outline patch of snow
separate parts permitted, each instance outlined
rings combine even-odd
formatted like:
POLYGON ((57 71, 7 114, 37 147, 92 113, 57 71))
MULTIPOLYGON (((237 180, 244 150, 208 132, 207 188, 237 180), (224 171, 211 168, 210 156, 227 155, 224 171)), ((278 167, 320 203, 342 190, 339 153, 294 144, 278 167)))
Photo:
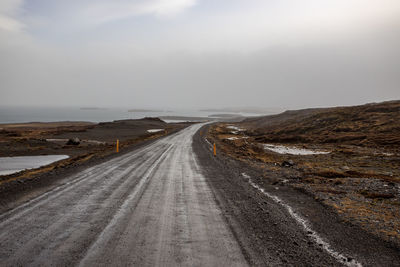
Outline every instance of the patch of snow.
POLYGON ((154 133, 164 131, 164 129, 150 129, 148 130, 147 131, 147 132, 152 133, 154 133))
POLYGON ((28 156, 6 157, 0 157, 0 175, 7 175, 19 172, 20 171, 28 169, 32 169, 41 167, 63 159, 69 158, 69 155, 43 155, 39 156, 28 156))
POLYGON ((46 139, 47 142, 68 142, 69 139, 46 139))
POLYGON ((377 151, 373 153, 373 155, 378 156, 396 156, 396 154, 387 152, 379 151, 377 151))
POLYGON ((94 144, 99 145, 106 144, 106 142, 95 140, 81 140, 82 142, 86 142, 90 144, 94 144))
POLYGON ((241 175, 245 178, 248 179, 252 178, 247 174, 243 172, 241 175))
POLYGON ((227 126, 228 129, 232 129, 236 131, 244 131, 247 129, 243 129, 236 126, 227 126))
POLYGON ((303 155, 311 155, 324 154, 328 154, 331 152, 327 151, 319 151, 308 149, 284 146, 282 145, 264 144, 264 149, 265 149, 281 154, 303 155))
POLYGON ((238 137, 234 136, 236 137, 229 137, 225 139, 230 140, 234 140, 245 139, 249 137, 238 137))
POLYGON ((277 196, 274 195, 267 192, 262 188, 256 184, 251 180, 251 177, 244 173, 242 173, 243 178, 248 178, 250 185, 272 200, 286 209, 291 217, 300 225, 307 234, 314 242, 320 246, 330 255, 335 258, 338 262, 347 266, 354 267, 360 267, 363 265, 352 258, 354 257, 348 257, 334 250, 329 243, 322 238, 317 232, 312 229, 309 222, 294 211, 294 209, 277 196))

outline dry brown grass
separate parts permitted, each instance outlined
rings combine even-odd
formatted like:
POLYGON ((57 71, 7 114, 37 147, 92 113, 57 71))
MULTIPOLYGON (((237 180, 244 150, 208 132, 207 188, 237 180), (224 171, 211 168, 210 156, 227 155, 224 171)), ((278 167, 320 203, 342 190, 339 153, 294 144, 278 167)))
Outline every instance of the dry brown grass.
MULTIPOLYGON (((67 159, 62 160, 46 166, 35 169, 26 170, 19 173, 6 176, 0 176, 0 186, 5 184, 11 182, 19 180, 32 179, 40 175, 54 170, 58 168, 65 168, 72 165, 80 165, 88 161, 93 159, 107 156, 116 153, 116 148, 115 144, 104 145, 94 146, 89 149, 78 146, 72 146, 72 149, 78 150, 78 155, 74 155, 67 159)), ((124 140, 120 142, 120 150, 128 148, 136 144, 147 141, 156 139, 166 135, 170 133, 173 129, 171 128, 161 132, 153 133, 146 134, 135 138, 129 139, 124 140)), ((43 146, 31 146, 25 142, 28 138, 20 138, 14 141, 19 142, 24 146, 24 150, 31 152, 36 150, 40 150, 44 148, 43 146)), ((70 146, 64 146, 69 148, 70 146)))
POLYGON ((382 193, 372 192, 364 189, 359 191, 360 194, 367 198, 376 199, 390 199, 395 197, 396 196, 392 193, 382 193))
POLYGON ((302 156, 284 155, 265 151, 259 143, 259 135, 251 136, 248 130, 245 134, 250 138, 230 141, 225 140, 230 134, 230 130, 226 128, 227 124, 219 124, 210 128, 209 132, 205 134, 209 140, 216 143, 219 150, 226 154, 263 170, 270 182, 275 183, 270 177, 284 177, 291 173, 296 179, 289 181, 289 185, 311 194, 318 200, 333 208, 341 217, 352 223, 360 225, 368 231, 378 235, 387 240, 397 239, 400 244, 400 201, 393 190, 400 182, 400 162, 398 157, 394 156, 385 157, 373 147, 350 145, 333 146, 328 144, 297 144, 300 148, 304 145, 312 148, 316 145, 319 149, 333 151, 329 155, 302 156), (280 163, 291 159, 295 164, 292 168, 282 167, 280 163))
POLYGON ((257 142, 270 143, 308 143, 331 144, 350 144, 359 146, 382 147, 393 150, 393 149, 400 150, 400 106, 400 101, 387 102, 357 106, 320 109, 291 111, 276 115, 246 120, 239 126, 247 128, 250 135, 254 136, 257 142))
POLYGON ((352 197, 345 197, 341 199, 340 205, 337 204, 329 205, 333 207, 349 221, 353 222, 356 221, 360 222, 360 225, 368 231, 374 230, 379 236, 379 233, 389 239, 392 238, 400 239, 400 223, 399 219, 400 215, 399 211, 391 208, 391 206, 385 203, 365 202, 362 198, 352 197))

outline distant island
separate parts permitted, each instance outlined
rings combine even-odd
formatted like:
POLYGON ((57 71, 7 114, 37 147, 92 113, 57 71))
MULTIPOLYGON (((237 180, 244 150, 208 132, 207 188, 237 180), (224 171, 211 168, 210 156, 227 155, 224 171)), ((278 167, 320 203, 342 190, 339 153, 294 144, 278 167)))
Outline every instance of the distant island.
POLYGON ((185 121, 200 122, 204 122, 210 120, 210 118, 204 117, 199 117, 181 116, 160 116, 160 119, 165 120, 180 120, 185 121))
POLYGON ((128 112, 164 112, 163 110, 147 109, 129 109, 128 112))
POLYGON ((224 108, 218 108, 202 109, 199 111, 204 112, 221 112, 244 113, 264 114, 276 114, 284 111, 284 109, 282 108, 272 108, 254 107, 228 107, 224 108))
POLYGON ((92 107, 81 107, 80 110, 106 110, 106 108, 92 107))
POLYGON ((233 114, 235 113, 229 114, 225 114, 225 113, 223 114, 214 114, 208 115, 208 117, 217 118, 228 118, 243 117, 243 115, 239 114, 233 114))

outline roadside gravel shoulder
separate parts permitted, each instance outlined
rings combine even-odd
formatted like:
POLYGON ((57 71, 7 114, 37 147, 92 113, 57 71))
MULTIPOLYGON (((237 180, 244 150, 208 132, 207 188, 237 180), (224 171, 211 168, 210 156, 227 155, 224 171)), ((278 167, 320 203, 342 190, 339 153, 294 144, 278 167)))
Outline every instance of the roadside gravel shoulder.
POLYGON ((271 173, 263 174, 261 170, 255 169, 244 163, 227 156, 219 154, 215 157, 212 155, 210 145, 201 134, 207 131, 207 125, 194 135, 193 148, 203 169, 206 178, 224 215, 227 222, 236 236, 247 258, 252 265, 265 266, 287 265, 306 266, 333 266, 350 265, 357 261, 366 266, 400 266, 400 252, 398 248, 367 233, 358 227, 340 220, 334 213, 310 196, 284 185, 273 185, 274 178, 277 174, 271 173), (292 218, 284 207, 255 188, 249 182, 248 176, 256 184, 270 194, 278 197, 290 206, 295 212, 308 221, 313 230, 321 236, 336 252, 346 256, 346 262, 340 262, 326 252, 321 245, 314 241, 306 231, 292 218), (265 176, 270 177, 272 180, 261 178, 265 176))

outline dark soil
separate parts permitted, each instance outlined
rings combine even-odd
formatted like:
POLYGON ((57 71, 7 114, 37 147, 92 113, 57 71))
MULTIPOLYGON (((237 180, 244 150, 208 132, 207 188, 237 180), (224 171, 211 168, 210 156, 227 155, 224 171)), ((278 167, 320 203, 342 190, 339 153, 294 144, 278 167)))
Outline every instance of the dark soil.
POLYGON ((66 139, 78 137, 80 139, 84 139, 101 141, 108 142, 115 142, 116 139, 123 141, 142 136, 150 134, 146 130, 153 129, 166 129, 168 130, 176 128, 176 124, 168 124, 161 120, 157 118, 143 118, 145 119, 133 120, 121 120, 110 122, 103 122, 96 125, 90 128, 85 131, 77 133, 73 132, 63 132, 55 135, 47 136, 47 138, 57 138, 66 139))
MULTIPOLYGON (((64 182, 64 178, 68 176, 79 172, 84 169, 108 160, 111 158, 136 149, 152 142, 158 138, 174 133, 192 124, 191 123, 167 124, 157 119, 145 119, 141 120, 120 121, 109 123, 105 123, 99 127, 109 129, 104 131, 94 128, 91 124, 89 129, 85 129, 80 132, 79 139, 83 136, 90 138, 106 138, 112 134, 121 139, 120 146, 120 153, 115 153, 115 143, 109 143, 98 145, 61 145, 46 141, 41 138, 37 138, 37 129, 32 130, 29 126, 29 132, 35 131, 36 138, 30 137, 0 143, 0 150, 4 149, 5 156, 24 155, 59 154, 66 154, 71 156, 70 158, 36 169, 24 171, 10 175, 4 176, 0 176, 0 212, 11 209, 47 191, 64 182), (152 129, 156 127, 164 126, 166 131, 151 134, 147 133, 147 129, 152 129), (9 142, 17 142, 21 146, 14 146, 8 152, 9 142), (42 144, 41 149, 33 149, 34 144, 42 144), (111 129, 115 123, 117 127, 111 129)), ((58 135, 66 135, 70 134, 76 137, 77 133, 63 132, 64 130, 56 129, 58 135)), ((46 129, 47 134, 55 128, 46 129)), ((42 133, 43 129, 41 125, 38 132, 42 133)), ((18 132, 21 133, 26 133, 27 129, 18 132)))
POLYGON ((311 109, 289 111, 276 115, 247 119, 241 125, 247 129, 249 135, 256 137, 258 142, 299 143, 326 144, 346 144, 362 146, 386 148, 393 151, 400 152, 400 101, 389 101, 387 102, 366 104, 358 106, 329 108, 311 109))
POLYGON ((334 210, 340 218, 358 226, 382 239, 400 246, 400 100, 359 106, 289 111, 276 115, 248 119, 241 123, 234 124, 241 131, 233 131, 231 122, 215 124, 211 129, 208 137, 217 144, 219 149, 233 158, 245 162, 262 171, 268 176, 274 172, 276 184, 285 184, 309 194, 334 210), (326 154, 304 155, 281 154, 268 149, 267 144, 330 152, 326 154), (357 136, 365 137, 360 141, 357 136))
POLYGON ((166 134, 177 129, 181 129, 191 123, 168 124, 157 118, 145 118, 136 120, 124 120, 94 124, 90 123, 76 122, 36 123, 14 124, 0 125, 0 156, 19 156, 36 155, 63 154, 71 156, 81 155, 85 153, 101 150, 109 149, 108 146, 115 146, 117 138, 122 146, 126 143, 132 143, 133 140, 143 140, 155 135, 166 134), (68 140, 78 138, 81 142, 77 145, 69 145, 68 140), (152 133, 146 131, 150 129, 164 129, 164 131, 152 133), (55 141, 45 141, 50 139, 55 141))
POLYGON ((252 265, 263 266, 289 265, 294 266, 331 266, 342 265, 320 248, 316 243, 312 242, 308 236, 281 206, 252 187, 242 174, 243 172, 249 175, 253 181, 270 193, 280 197, 311 223, 312 228, 322 236, 337 251, 360 262, 366 266, 400 266, 400 249, 394 244, 383 240, 365 231, 356 225, 344 221, 331 209, 306 192, 300 191, 277 181, 281 181, 288 177, 282 177, 282 173, 265 170, 251 166, 248 162, 239 161, 230 156, 226 155, 219 150, 216 157, 212 156, 210 144, 205 141, 206 129, 204 128, 195 135, 193 146, 204 172, 227 221, 240 243, 245 254, 252 265))

